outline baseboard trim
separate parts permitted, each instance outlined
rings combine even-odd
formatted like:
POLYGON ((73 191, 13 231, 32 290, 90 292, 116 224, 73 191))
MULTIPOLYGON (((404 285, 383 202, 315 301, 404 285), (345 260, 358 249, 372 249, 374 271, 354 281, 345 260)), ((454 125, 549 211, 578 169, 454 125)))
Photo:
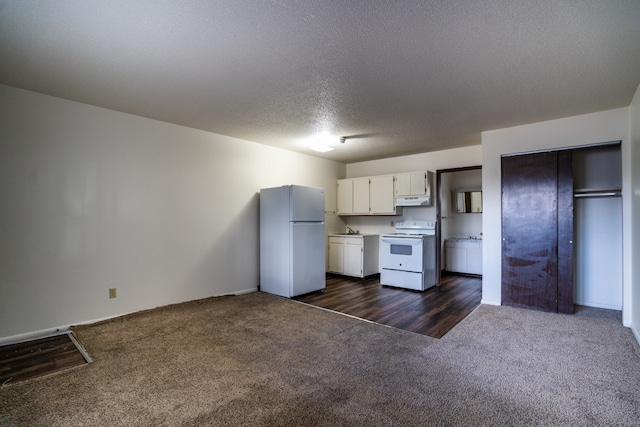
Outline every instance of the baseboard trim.
POLYGON ((258 291, 258 288, 256 287, 247 289, 244 290, 236 291, 232 293, 228 294, 229 295, 241 295, 256 292, 258 291))
POLYGON ((631 330, 639 346, 640 346, 640 333, 636 328, 634 324, 633 323, 630 327, 631 330))
POLYGON ((42 338, 47 337, 69 333, 70 329, 70 325, 56 327, 10 336, 0 338, 0 346, 8 345, 13 344, 30 341, 42 338))
MULTIPOLYGON (((47 337, 71 332, 71 325, 83 325, 90 324, 126 315, 133 312, 128 312, 106 317, 75 322, 71 324, 48 328, 10 336, 4 337, 0 337, 0 346, 13 344, 47 337)), ((239 295, 257 292, 259 288, 255 287, 223 294, 217 295, 214 296, 233 295, 239 295)))
POLYGON ((587 307, 600 308, 609 310, 622 311, 623 308, 622 305, 605 304, 589 302, 587 301, 576 301, 578 300, 574 301, 574 305, 578 305, 587 307))
POLYGON ((131 313, 124 313, 116 315, 102 318, 94 319, 78 322, 71 324, 34 331, 7 337, 0 338, 0 345, 7 345, 38 339, 70 332, 72 325, 81 325, 90 324, 126 315, 131 313))

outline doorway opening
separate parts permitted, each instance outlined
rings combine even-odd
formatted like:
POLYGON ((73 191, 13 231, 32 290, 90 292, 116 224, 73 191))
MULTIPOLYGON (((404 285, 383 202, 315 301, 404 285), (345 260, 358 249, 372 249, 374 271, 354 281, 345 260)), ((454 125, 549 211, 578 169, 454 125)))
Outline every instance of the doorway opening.
POLYGON ((471 166, 465 167, 436 170, 436 186, 435 197, 437 226, 436 231, 436 283, 439 287, 442 282, 442 274, 443 270, 457 274, 482 275, 482 166, 471 166), (450 246, 448 254, 449 258, 446 263, 444 258, 446 244, 450 246))

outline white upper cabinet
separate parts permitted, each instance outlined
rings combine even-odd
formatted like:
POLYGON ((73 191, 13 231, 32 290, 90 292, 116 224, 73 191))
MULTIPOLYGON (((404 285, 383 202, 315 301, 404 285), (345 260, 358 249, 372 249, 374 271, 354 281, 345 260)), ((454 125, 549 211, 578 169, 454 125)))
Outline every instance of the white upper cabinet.
POLYGON ((338 180, 337 203, 337 215, 396 215, 395 200, 395 182, 394 175, 381 175, 383 176, 362 177, 338 180))
POLYGON ((429 177, 429 172, 425 171, 415 171, 411 172, 398 173, 395 175, 396 179, 396 196, 402 196, 431 195, 429 177))
POLYGON ((362 177, 360 178, 353 178, 353 213, 357 215, 367 215, 371 213, 370 208, 370 177, 362 177))
POLYGON ((394 175, 371 176, 369 189, 370 199, 370 214, 386 214, 395 215, 396 211, 395 205, 394 188, 394 175))
POLYGON ((353 214, 353 179, 341 179, 337 181, 337 215, 353 214))

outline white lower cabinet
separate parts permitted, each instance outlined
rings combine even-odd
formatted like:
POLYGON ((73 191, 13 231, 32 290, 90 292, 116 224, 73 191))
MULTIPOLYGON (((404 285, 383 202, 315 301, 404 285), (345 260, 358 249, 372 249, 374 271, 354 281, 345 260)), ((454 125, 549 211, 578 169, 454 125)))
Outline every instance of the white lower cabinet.
POLYGON ((354 238, 346 237, 344 244, 344 263, 343 274, 348 276, 363 277, 363 238, 354 238))
POLYGON ((447 239, 445 242, 445 269, 450 272, 482 275, 482 241, 473 239, 447 239))
POLYGON ((379 239, 379 235, 340 235, 340 236, 329 236, 329 271, 333 273, 362 278, 379 272, 378 265, 379 239))
POLYGON ((342 238, 336 237, 329 237, 329 271, 332 272, 343 274, 344 270, 344 242, 342 238))
POLYGON ((446 270, 452 272, 466 272, 467 260, 467 250, 461 247, 456 247, 455 242, 451 242, 447 241, 446 246, 446 270))
POLYGON ((466 253, 467 262, 466 269, 468 273, 482 275, 482 242, 472 241, 467 244, 466 253))

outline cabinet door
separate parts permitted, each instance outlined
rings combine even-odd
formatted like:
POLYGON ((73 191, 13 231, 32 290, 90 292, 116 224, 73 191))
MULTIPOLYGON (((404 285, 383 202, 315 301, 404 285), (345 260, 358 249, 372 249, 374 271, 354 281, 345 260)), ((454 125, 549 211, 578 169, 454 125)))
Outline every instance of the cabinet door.
POLYGON ((395 186, 396 195, 400 196, 429 195, 430 191, 428 191, 427 178, 427 172, 423 171, 415 171, 411 172, 399 173, 395 175, 396 179, 395 186))
POLYGON ((343 274, 344 272, 344 245, 342 239, 337 240, 339 239, 331 237, 329 245, 329 271, 334 273, 343 274))
POLYGON ((370 177, 370 212, 373 214, 395 214, 394 175, 384 175, 382 176, 378 176, 370 177))
POLYGON ((395 175, 396 181, 395 185, 396 195, 399 196, 406 196, 411 195, 411 173, 408 172, 404 173, 398 173, 395 175))
POLYGON ((456 246, 455 244, 447 244, 446 251, 446 265, 447 271, 454 272, 458 272, 462 273, 466 272, 467 258, 467 252, 465 248, 456 246))
POLYGON ((467 255, 467 259, 466 272, 470 274, 482 274, 482 244, 479 242, 472 242, 468 242, 466 251, 467 255))
POLYGON ((363 261, 362 252, 362 238, 346 238, 344 248, 344 274, 351 276, 362 277, 362 259, 363 261))
POLYGON ((418 171, 416 172, 410 172, 410 191, 411 191, 410 195, 423 195, 427 194, 427 173, 423 171, 418 171))
POLYGON ((353 214, 353 179, 342 179, 337 181, 337 214, 340 215, 349 214, 353 214))
POLYGON ((353 214, 370 214, 370 194, 369 177, 362 177, 360 178, 353 178, 353 214))

